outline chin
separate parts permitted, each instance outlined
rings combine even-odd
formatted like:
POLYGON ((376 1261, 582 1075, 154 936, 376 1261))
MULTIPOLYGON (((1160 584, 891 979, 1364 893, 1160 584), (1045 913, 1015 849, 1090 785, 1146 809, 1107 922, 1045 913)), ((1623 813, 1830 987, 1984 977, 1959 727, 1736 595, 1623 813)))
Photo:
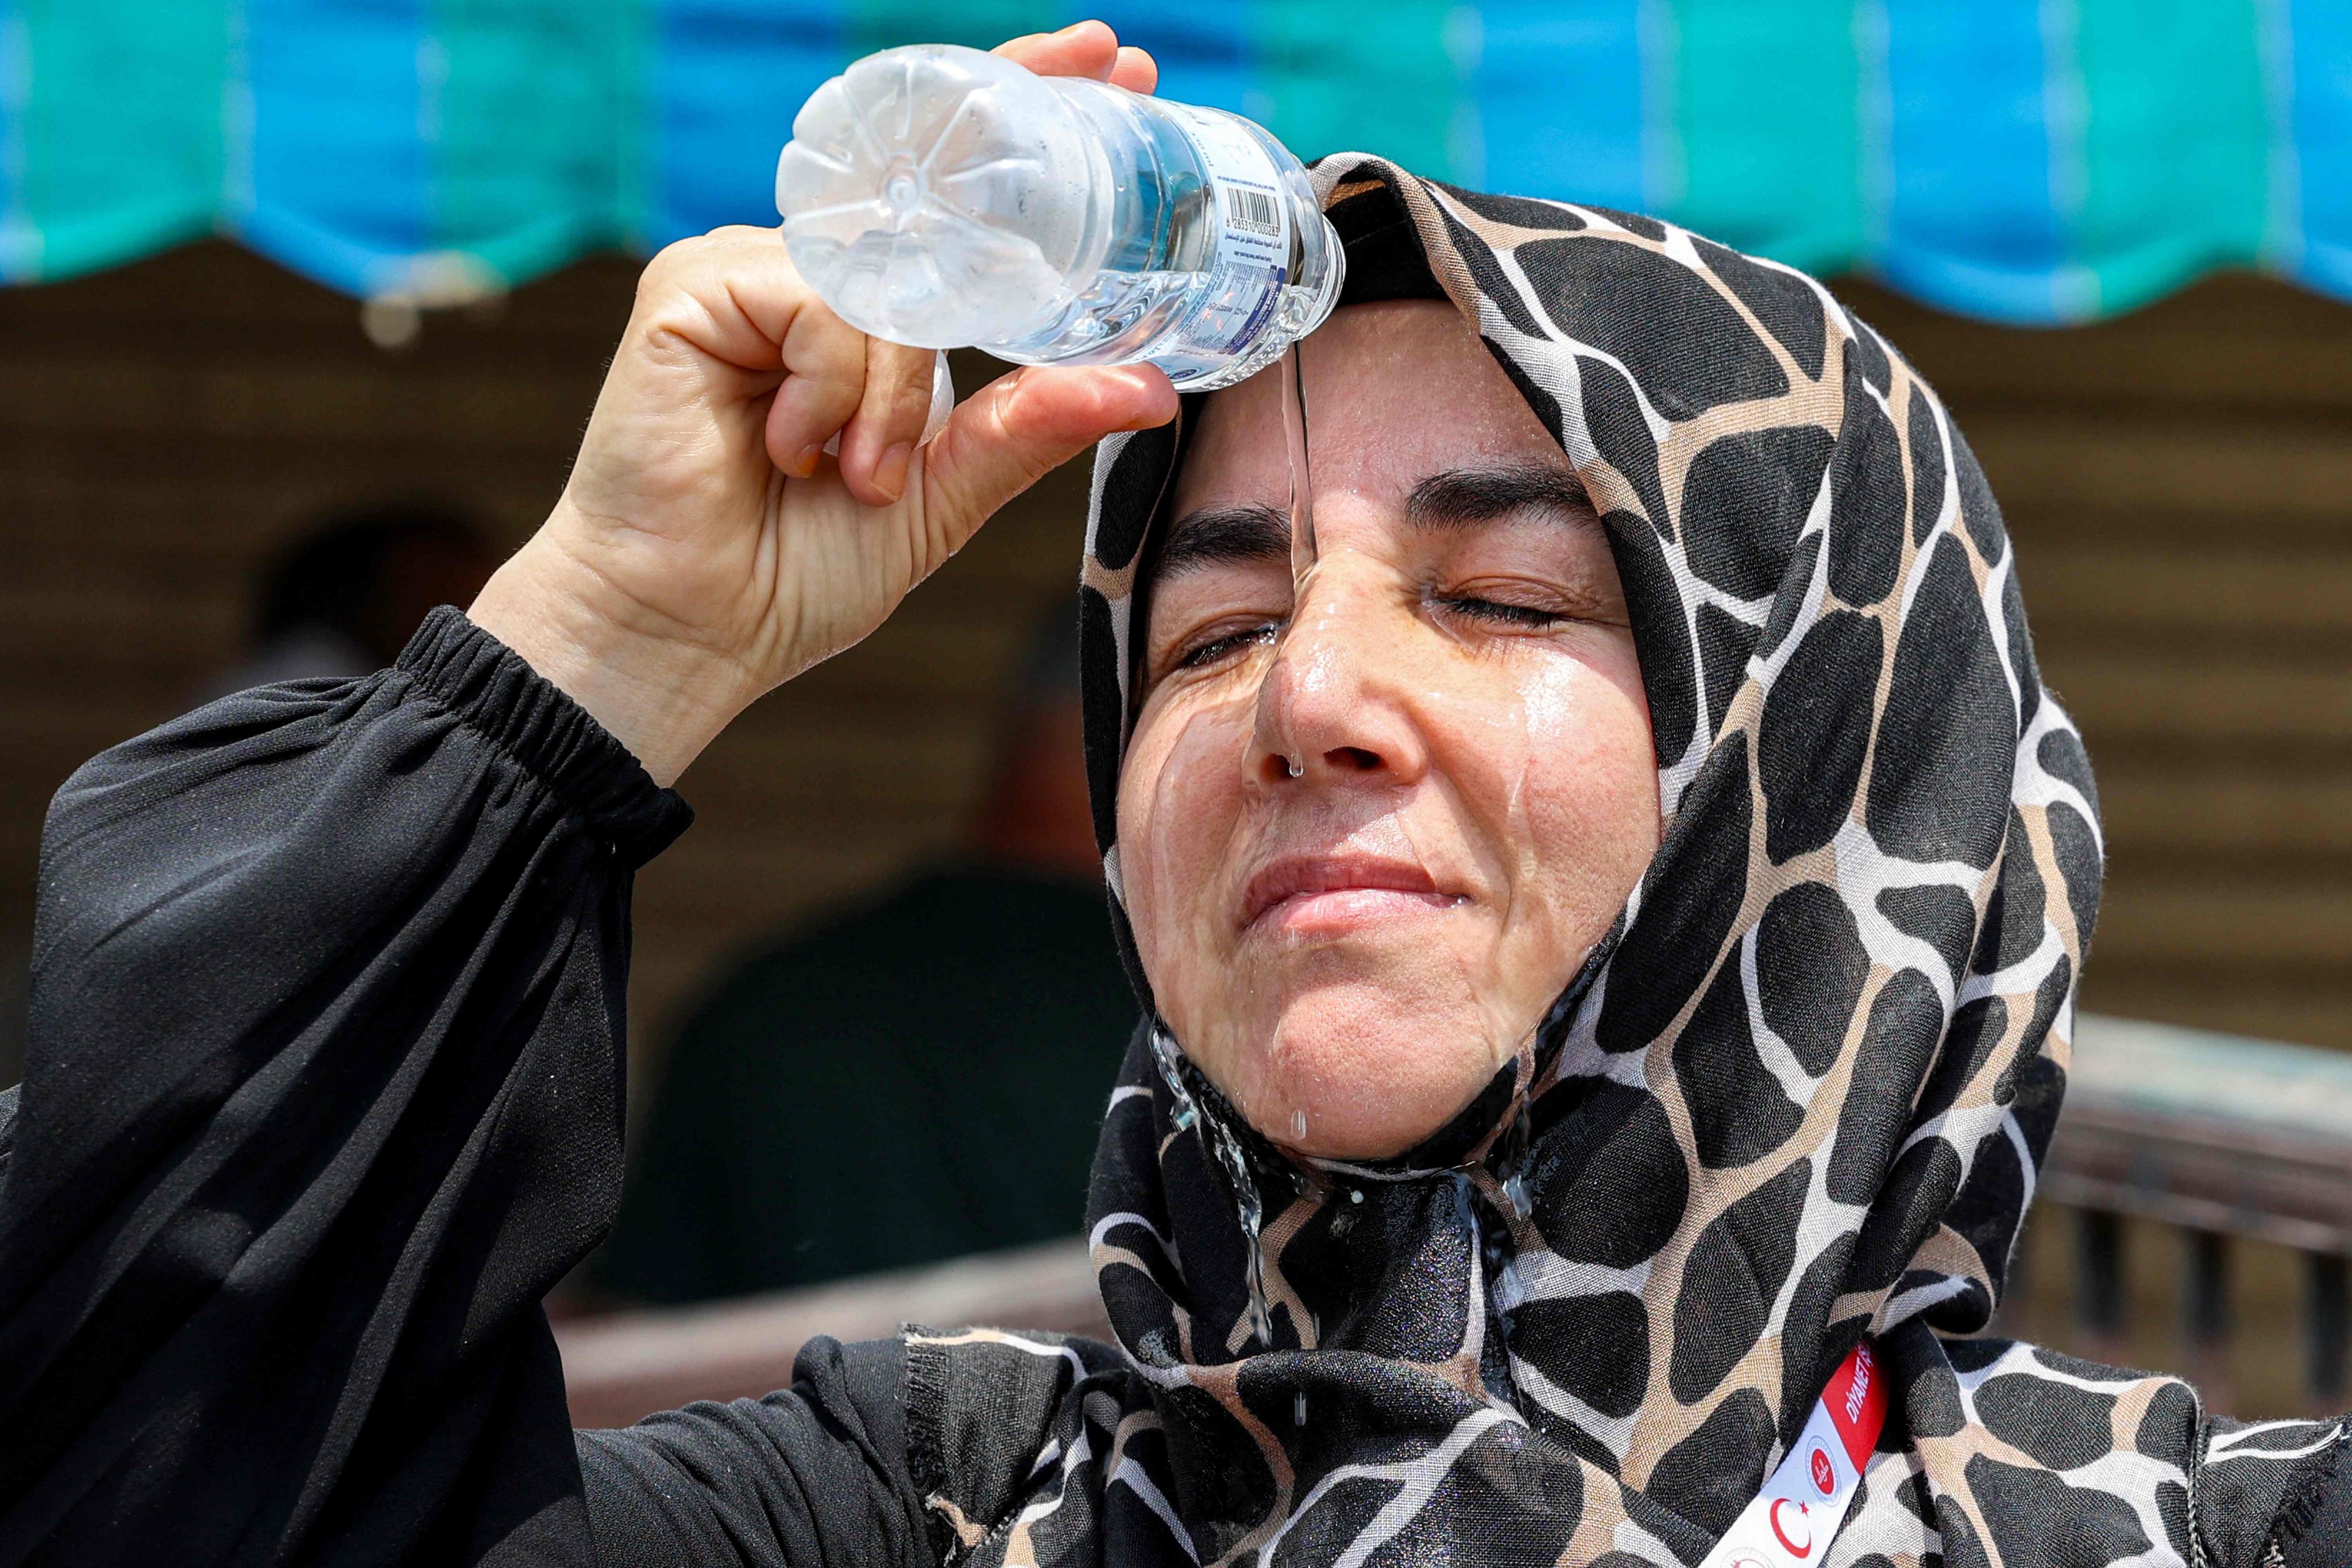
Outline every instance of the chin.
POLYGON ((1352 979, 1304 985, 1287 995, 1275 986, 1256 993, 1270 1003, 1242 1038, 1230 1034, 1194 1058, 1264 1135, 1301 1154, 1327 1159, 1368 1160, 1398 1155, 1444 1126, 1486 1085, 1510 1047, 1497 1048, 1489 1038, 1488 1020, 1467 994, 1436 997, 1374 980, 1352 979))

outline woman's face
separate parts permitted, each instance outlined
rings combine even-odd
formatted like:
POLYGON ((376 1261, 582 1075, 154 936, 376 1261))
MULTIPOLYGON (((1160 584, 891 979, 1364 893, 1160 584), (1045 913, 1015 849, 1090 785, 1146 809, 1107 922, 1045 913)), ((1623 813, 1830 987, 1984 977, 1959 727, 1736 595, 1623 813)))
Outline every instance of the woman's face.
POLYGON ((1443 1126, 1517 1049, 1620 909, 1659 843, 1659 805, 1648 715, 1621 583, 1599 521, 1558 447, 1453 309, 1433 301, 1390 301, 1339 310, 1304 352, 1318 560, 1294 581, 1279 375, 1266 374, 1210 397, 1179 480, 1171 525, 1154 551, 1139 720, 1122 770, 1118 820, 1124 898, 1159 1005, 1187 1053, 1265 1135, 1307 1155, 1364 1159, 1398 1153, 1443 1126))

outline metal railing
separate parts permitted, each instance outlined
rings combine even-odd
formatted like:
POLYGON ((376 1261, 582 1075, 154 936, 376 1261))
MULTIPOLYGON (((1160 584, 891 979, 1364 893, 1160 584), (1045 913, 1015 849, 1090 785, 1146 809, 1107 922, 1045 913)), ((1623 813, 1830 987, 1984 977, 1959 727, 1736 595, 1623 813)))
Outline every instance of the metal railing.
POLYGON ((2352 1054, 2095 1016, 2080 1016, 2065 1103, 2043 1171, 2040 1199, 2075 1209, 2075 1305, 2080 1330, 2095 1343, 2118 1343, 2126 1331, 2125 1217, 2173 1225, 2187 1234, 2179 1300, 2180 1338, 2195 1360, 2217 1359, 2231 1332, 2231 1278, 2235 1239, 2258 1240, 2294 1248, 2304 1259, 2303 1357, 2305 1396, 2315 1409, 2341 1409, 2346 1389, 2347 1310, 2347 1255, 2352 1253, 2352 1054))
MULTIPOLYGON (((2315 1408, 2341 1409, 2347 1373, 2347 1254, 2352 1254, 2352 1055, 2086 1015, 2079 1018, 2065 1107, 2042 1173, 2039 1202, 2075 1210, 2074 1300, 2079 1329, 2092 1349, 2120 1344, 2126 1327, 2126 1218, 2179 1226, 2189 1235, 2180 1300, 2182 1338, 2193 1356, 2216 1354, 2227 1338, 2233 1237, 2285 1245, 2305 1257, 2305 1384, 2315 1408)), ((815 1288, 705 1306, 570 1320, 557 1330, 575 1425, 614 1426, 696 1399, 753 1396, 787 1385, 800 1344, 818 1333, 847 1340, 889 1335, 907 1321, 945 1327, 971 1323, 1097 1334, 1108 1332, 1083 1240, 1074 1239, 815 1288)))
POLYGON ((572 1420, 580 1427, 614 1426, 698 1399, 755 1397, 791 1384, 793 1358, 807 1339, 825 1334, 846 1342, 890 1336, 906 1321, 944 1328, 976 1324, 1105 1336, 1109 1332, 1084 1237, 1072 1238, 802 1289, 688 1308, 643 1310, 568 1320, 556 1327, 572 1420))

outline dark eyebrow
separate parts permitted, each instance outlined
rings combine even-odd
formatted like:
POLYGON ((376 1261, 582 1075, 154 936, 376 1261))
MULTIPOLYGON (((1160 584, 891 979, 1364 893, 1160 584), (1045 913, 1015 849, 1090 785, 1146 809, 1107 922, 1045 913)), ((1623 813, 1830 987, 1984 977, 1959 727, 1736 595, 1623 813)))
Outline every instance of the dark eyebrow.
MULTIPOLYGON (((1567 520, 1595 521, 1594 509, 1581 482, 1572 474, 1538 464, 1453 468, 1426 477, 1415 486, 1406 503, 1406 516, 1417 527, 1438 531, 1465 528, 1526 510, 1546 510, 1567 520)), ((1269 504, 1197 509, 1173 522, 1153 553, 1146 576, 1153 583, 1214 564, 1283 563, 1289 559, 1291 522, 1286 511, 1269 504)))
POLYGON ((1596 511, 1582 483, 1572 474, 1547 467, 1528 464, 1448 469, 1427 477, 1415 486, 1405 506, 1407 516, 1418 527, 1433 530, 1450 530, 1468 527, 1525 510, 1547 510, 1566 520, 1597 521, 1596 511))
POLYGON ((1290 521, 1285 510, 1267 505, 1256 504, 1196 510, 1173 522, 1154 553, 1148 575, 1152 581, 1161 581, 1191 570, 1228 563, 1257 563, 1287 562, 1290 549, 1290 521))

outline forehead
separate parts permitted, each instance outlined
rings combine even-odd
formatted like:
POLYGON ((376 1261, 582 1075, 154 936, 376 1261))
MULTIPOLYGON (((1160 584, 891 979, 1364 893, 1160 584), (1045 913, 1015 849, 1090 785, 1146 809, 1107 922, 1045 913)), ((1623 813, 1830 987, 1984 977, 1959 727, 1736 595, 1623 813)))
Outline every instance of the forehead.
MULTIPOLYGON (((1300 359, 1306 393, 1310 464, 1318 493, 1338 489, 1376 499, 1400 499, 1428 475, 1486 459, 1568 468, 1566 458, 1492 355, 1452 305, 1433 300, 1397 300, 1345 307, 1301 344, 1300 359)), ((1285 501, 1290 482, 1282 417, 1283 378, 1277 367, 1208 396, 1177 480, 1175 515, 1206 506, 1285 501)))

